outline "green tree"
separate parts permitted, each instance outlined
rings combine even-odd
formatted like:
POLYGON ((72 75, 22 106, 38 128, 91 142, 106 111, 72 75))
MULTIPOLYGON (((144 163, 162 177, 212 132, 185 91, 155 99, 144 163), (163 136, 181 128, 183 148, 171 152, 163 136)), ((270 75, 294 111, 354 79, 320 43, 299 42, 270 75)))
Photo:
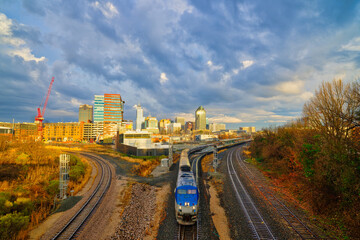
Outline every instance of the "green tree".
POLYGON ((29 216, 25 216, 20 213, 10 213, 0 217, 0 240, 5 240, 14 239, 20 230, 24 229, 28 226, 29 220, 29 216))

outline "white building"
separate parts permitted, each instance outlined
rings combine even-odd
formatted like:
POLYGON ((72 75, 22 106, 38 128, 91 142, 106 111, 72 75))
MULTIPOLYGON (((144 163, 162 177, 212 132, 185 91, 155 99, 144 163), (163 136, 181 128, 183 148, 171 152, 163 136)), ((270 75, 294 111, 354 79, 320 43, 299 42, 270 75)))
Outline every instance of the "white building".
POLYGON ((142 109, 140 104, 134 106, 136 106, 136 130, 141 130, 142 128, 142 126, 145 121, 145 117, 143 115, 143 109, 142 109))
POLYGON ((120 143, 131 146, 140 147, 147 147, 152 145, 151 141, 151 137, 152 133, 145 131, 128 131, 119 135, 120 139, 119 138, 120 143))

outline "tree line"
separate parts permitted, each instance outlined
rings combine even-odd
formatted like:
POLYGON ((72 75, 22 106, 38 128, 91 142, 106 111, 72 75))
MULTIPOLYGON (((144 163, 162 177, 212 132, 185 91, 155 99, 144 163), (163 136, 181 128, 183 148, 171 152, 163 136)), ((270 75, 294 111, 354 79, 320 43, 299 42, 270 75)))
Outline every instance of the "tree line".
POLYGON ((323 82, 315 92, 314 96, 304 104, 302 118, 279 127, 267 128, 255 137, 250 148, 252 158, 272 178, 288 183, 290 190, 297 199, 309 205, 311 210, 314 214, 321 215, 337 230, 342 233, 344 237, 351 237, 360 236, 360 215, 358 211, 360 207, 360 85, 359 81, 352 83, 345 83, 341 80, 335 80, 331 82, 323 82))

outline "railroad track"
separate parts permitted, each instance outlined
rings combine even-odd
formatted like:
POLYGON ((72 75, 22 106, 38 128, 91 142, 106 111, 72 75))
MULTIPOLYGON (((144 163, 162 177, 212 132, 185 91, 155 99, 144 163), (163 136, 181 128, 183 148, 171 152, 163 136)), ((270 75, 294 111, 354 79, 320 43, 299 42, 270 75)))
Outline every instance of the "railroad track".
POLYGON ((72 239, 76 238, 77 234, 79 234, 80 230, 84 225, 95 210, 108 190, 111 184, 112 174, 111 170, 108 164, 100 157, 92 154, 86 153, 82 154, 94 160, 99 166, 101 177, 99 182, 94 191, 88 199, 80 209, 67 223, 52 239, 72 239))
POLYGON ((233 155, 235 151, 232 148, 227 156, 227 164, 228 172, 231 182, 236 194, 236 196, 243 211, 248 221, 249 226, 252 231, 254 239, 275 239, 275 238, 269 227, 261 215, 254 203, 238 176, 238 174, 233 164, 233 155))
POLYGON ((263 185, 263 181, 255 176, 246 165, 242 159, 239 149, 242 148, 237 148, 235 157, 238 163, 243 171, 245 175, 249 180, 259 191, 265 198, 275 209, 284 219, 294 231, 298 234, 301 239, 320 239, 317 235, 311 231, 309 227, 304 223, 283 203, 274 195, 270 189, 263 185))
POLYGON ((178 234, 177 239, 180 240, 190 240, 188 239, 194 240, 198 239, 197 228, 197 224, 191 225, 185 226, 187 225, 180 225, 179 223, 178 234))

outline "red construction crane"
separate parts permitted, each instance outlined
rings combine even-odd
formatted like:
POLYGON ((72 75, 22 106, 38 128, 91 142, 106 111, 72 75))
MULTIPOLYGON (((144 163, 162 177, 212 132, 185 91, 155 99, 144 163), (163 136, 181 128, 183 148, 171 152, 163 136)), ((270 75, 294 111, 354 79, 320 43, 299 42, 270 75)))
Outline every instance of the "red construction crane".
POLYGON ((38 123, 38 133, 40 137, 41 141, 42 139, 42 133, 43 127, 42 123, 44 119, 44 116, 47 104, 51 90, 53 82, 54 82, 54 78, 53 76, 49 86, 45 102, 43 108, 42 113, 40 108, 41 106, 37 109, 37 116, 35 118, 35 122, 38 123))

